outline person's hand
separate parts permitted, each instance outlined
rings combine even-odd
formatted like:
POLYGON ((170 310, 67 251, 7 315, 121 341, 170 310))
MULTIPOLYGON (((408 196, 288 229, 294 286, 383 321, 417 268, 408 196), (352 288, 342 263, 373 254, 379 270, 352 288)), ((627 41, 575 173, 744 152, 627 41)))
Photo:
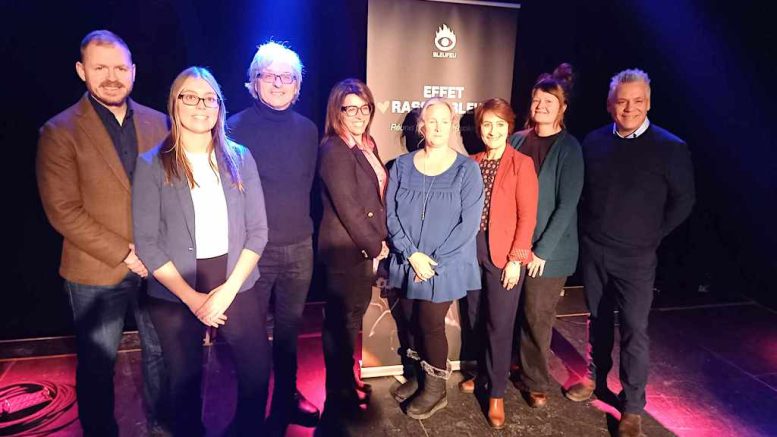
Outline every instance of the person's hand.
POLYGON ((502 284, 505 289, 509 290, 513 289, 520 279, 521 267, 520 263, 515 261, 509 261, 505 267, 502 272, 501 278, 502 284))
POLYGON ((218 317, 210 321, 206 321, 198 316, 197 315, 198 311, 202 308, 209 299, 209 295, 207 294, 195 292, 184 302, 193 314, 195 314, 201 322, 207 326, 216 327, 223 325, 226 321, 226 315, 222 315, 222 317, 218 317))
POLYGON ((145 266, 142 262, 137 256, 135 252, 135 248, 134 244, 130 243, 129 246, 130 252, 124 260, 124 262, 130 270, 138 275, 143 278, 146 278, 148 275, 148 271, 145 266))
POLYGON ((527 271, 529 276, 533 278, 540 276, 544 273, 544 268, 546 261, 540 258, 533 254, 533 259, 527 266, 527 271))
POLYGON ((226 315, 224 314, 233 301, 238 291, 239 287, 234 286, 229 280, 223 284, 213 289, 208 295, 206 302, 199 308, 195 314, 204 324, 211 326, 215 323, 222 325, 226 320, 226 315))
POLYGON ((381 242, 382 246, 380 254, 375 258, 378 260, 382 260, 388 257, 389 253, 389 248, 386 242, 384 241, 381 242))
POLYGON ((425 254, 420 252, 414 252, 408 259, 417 277, 422 281, 428 280, 435 275, 434 268, 437 264, 432 258, 425 254))

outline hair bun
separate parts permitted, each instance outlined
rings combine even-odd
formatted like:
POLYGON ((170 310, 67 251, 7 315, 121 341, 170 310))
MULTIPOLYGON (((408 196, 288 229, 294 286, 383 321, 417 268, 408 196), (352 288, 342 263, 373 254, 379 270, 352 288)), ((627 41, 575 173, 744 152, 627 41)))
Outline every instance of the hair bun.
POLYGON ((568 63, 562 63, 554 70, 552 75, 548 75, 550 76, 561 84, 564 88, 567 93, 571 91, 574 81, 574 74, 572 65, 568 63))

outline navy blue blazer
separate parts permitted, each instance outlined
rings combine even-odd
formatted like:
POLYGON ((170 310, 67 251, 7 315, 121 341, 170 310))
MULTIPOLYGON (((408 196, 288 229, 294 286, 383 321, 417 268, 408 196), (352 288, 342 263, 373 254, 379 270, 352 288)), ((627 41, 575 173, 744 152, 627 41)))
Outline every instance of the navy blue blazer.
MULTIPOLYGON (((134 176, 132 194, 132 205, 135 249, 137 255, 151 274, 170 260, 188 284, 195 288, 196 268, 195 224, 194 208, 189 187, 185 178, 176 179, 170 184, 164 183, 164 171, 159 156, 160 145, 139 156, 134 176)), ((248 249, 261 255, 268 241, 268 230, 263 192, 255 161, 249 151, 243 146, 230 142, 237 152, 239 165, 239 172, 243 180, 244 191, 232 185, 231 178, 218 160, 228 213, 228 238, 227 275, 231 274, 243 249, 248 249)), ((148 284, 148 292, 151 296, 173 301, 181 301, 150 274, 148 284)), ((261 275, 255 266, 241 287, 240 292, 250 289, 261 275)), ((211 290, 196 290, 204 293, 211 290)))

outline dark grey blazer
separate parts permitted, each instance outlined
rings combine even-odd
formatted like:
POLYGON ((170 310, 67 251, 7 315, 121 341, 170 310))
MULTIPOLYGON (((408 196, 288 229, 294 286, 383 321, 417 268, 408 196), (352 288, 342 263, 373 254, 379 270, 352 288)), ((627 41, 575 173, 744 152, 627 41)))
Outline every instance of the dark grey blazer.
MULTIPOLYGON (((148 291, 151 296, 173 301, 180 301, 176 296, 154 278, 152 273, 170 260, 190 286, 195 287, 196 267, 195 224, 194 208, 189 187, 184 177, 169 184, 164 183, 164 172, 159 156, 160 145, 139 156, 134 176, 132 191, 132 206, 135 248, 137 255, 149 271, 148 291)), ((239 171, 243 180, 244 192, 232 185, 230 176, 222 170, 221 174, 228 213, 228 250, 227 275, 231 274, 243 249, 248 249, 261 255, 268 240, 268 230, 263 193, 255 161, 249 151, 243 146, 230 142, 237 152, 239 159, 239 171)), ((252 287, 261 274, 255 266, 239 291, 246 291, 252 287)), ((220 170, 225 167, 218 161, 220 170)), ((196 290, 204 293, 211 290, 196 290)))

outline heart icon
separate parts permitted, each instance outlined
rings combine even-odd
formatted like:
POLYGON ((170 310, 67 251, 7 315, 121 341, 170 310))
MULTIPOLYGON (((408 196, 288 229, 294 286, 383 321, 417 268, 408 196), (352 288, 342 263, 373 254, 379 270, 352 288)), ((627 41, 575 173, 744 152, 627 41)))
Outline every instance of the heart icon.
POLYGON ((386 101, 382 102, 378 102, 377 105, 378 109, 383 113, 386 114, 384 113, 388 110, 390 103, 389 101, 386 101))

